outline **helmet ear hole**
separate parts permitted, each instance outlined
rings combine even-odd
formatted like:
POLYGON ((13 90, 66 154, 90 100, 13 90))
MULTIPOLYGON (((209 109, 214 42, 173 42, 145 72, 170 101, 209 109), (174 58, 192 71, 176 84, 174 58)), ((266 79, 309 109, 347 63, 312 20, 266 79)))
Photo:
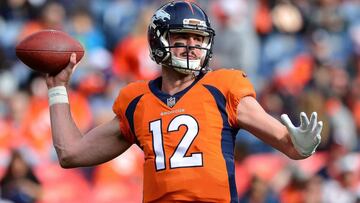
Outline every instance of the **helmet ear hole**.
POLYGON ((158 49, 155 50, 155 55, 159 57, 163 57, 164 56, 164 52, 162 50, 158 49))

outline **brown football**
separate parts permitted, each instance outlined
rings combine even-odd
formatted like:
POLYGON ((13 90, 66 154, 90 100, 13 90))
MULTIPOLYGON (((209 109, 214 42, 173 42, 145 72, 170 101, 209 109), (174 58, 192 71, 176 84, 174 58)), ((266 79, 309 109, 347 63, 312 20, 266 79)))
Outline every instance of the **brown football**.
POLYGON ((61 31, 55 30, 42 30, 31 35, 27 37, 18 43, 16 47, 16 55, 21 61, 32 69, 39 72, 44 73, 48 73, 52 75, 56 74, 66 67, 69 62, 70 57, 71 53, 76 52, 76 62, 80 61, 84 54, 84 50, 81 44, 76 40, 66 33, 61 31))

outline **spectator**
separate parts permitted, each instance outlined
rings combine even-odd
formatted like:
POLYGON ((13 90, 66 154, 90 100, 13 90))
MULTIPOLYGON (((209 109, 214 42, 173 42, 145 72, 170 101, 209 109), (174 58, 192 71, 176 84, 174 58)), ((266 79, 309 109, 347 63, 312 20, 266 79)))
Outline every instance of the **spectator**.
POLYGON ((149 56, 149 48, 147 44, 147 23, 150 18, 153 11, 150 7, 140 13, 142 13, 132 32, 126 37, 116 45, 114 52, 113 61, 113 71, 119 79, 130 82, 133 81, 150 79, 155 78, 159 74, 160 70, 155 63, 152 62, 149 56))
POLYGON ((63 30, 65 21, 66 12, 63 6, 57 2, 53 1, 54 2, 48 2, 47 4, 43 5, 43 9, 41 9, 41 11, 40 15, 36 19, 26 22, 26 23, 20 32, 18 36, 18 40, 21 40, 27 36, 35 32, 39 31, 43 29, 50 29, 63 30))
POLYGON ((14 150, 11 156, 11 160, 3 178, 2 178, 0 182, 1 188, 1 198, 9 200, 18 203, 35 203, 41 199, 41 184, 40 182, 34 173, 31 165, 29 165, 20 151, 14 150))
POLYGON ((278 203, 280 202, 276 195, 271 189, 268 183, 265 182, 265 181, 258 177, 254 176, 251 181, 251 186, 250 184, 249 189, 242 198, 240 198, 239 202, 242 203, 278 203))
POLYGON ((359 170, 359 159, 356 155, 352 154, 348 154, 343 157, 336 162, 337 171, 336 174, 335 179, 331 179, 326 181, 323 186, 322 195, 322 201, 328 203, 346 203, 355 202, 357 198, 356 195, 356 190, 359 186, 358 176, 359 170))
POLYGON ((262 81, 257 81, 258 60, 260 52, 260 42, 253 27, 252 22, 253 17, 251 14, 254 9, 255 5, 254 1, 234 0, 226 0, 222 1, 214 1, 212 4, 212 8, 214 15, 214 26, 217 31, 217 39, 214 43, 214 55, 213 66, 220 67, 242 68, 248 74, 250 79, 254 82, 255 88, 262 81))

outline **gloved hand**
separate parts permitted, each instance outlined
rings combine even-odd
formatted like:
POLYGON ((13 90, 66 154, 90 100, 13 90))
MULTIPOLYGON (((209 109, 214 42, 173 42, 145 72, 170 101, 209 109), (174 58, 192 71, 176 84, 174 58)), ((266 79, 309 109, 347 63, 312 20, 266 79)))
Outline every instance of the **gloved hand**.
POLYGON ((322 121, 317 121, 317 113, 315 112, 311 113, 310 121, 304 112, 300 112, 300 117, 301 123, 299 127, 295 127, 292 123, 287 114, 282 114, 281 119, 283 123, 287 128, 289 132, 293 144, 294 144, 295 148, 302 156, 307 157, 313 154, 321 141, 321 135, 320 135, 323 125, 322 121))

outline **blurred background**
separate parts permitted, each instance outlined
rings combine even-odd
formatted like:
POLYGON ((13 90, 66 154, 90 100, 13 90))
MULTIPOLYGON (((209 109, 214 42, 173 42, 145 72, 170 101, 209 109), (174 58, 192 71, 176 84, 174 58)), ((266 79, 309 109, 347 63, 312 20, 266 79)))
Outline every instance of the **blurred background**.
MULTIPOLYGON (((360 202, 360 6, 360 0, 198 0, 197 2, 209 15, 212 25, 216 30, 212 68, 236 68, 245 70, 256 89, 258 100, 267 111, 276 118, 286 112, 297 125, 299 113, 317 111, 320 119, 324 122, 322 141, 316 154, 305 160, 294 162, 241 129, 237 137, 235 157, 236 161, 236 178, 240 202, 293 203, 345 203, 360 202)), ((79 128, 84 132, 101 123, 113 119, 112 104, 119 90, 129 82, 141 79, 152 79, 159 74, 160 68, 150 59, 147 45, 146 30, 152 14, 164 1, 156 0, 60 0, 56 1, 42 0, 0 0, 0 179, 1 202, 76 203, 80 202, 109 203, 118 202, 137 203, 142 201, 142 173, 143 155, 139 147, 133 146, 125 153, 114 160, 100 166, 65 170, 60 168, 52 145, 46 87, 43 77, 29 69, 16 58, 14 48, 19 41, 30 34, 43 29, 56 29, 65 31, 81 42, 86 52, 71 81, 70 101, 73 115, 79 128)))

